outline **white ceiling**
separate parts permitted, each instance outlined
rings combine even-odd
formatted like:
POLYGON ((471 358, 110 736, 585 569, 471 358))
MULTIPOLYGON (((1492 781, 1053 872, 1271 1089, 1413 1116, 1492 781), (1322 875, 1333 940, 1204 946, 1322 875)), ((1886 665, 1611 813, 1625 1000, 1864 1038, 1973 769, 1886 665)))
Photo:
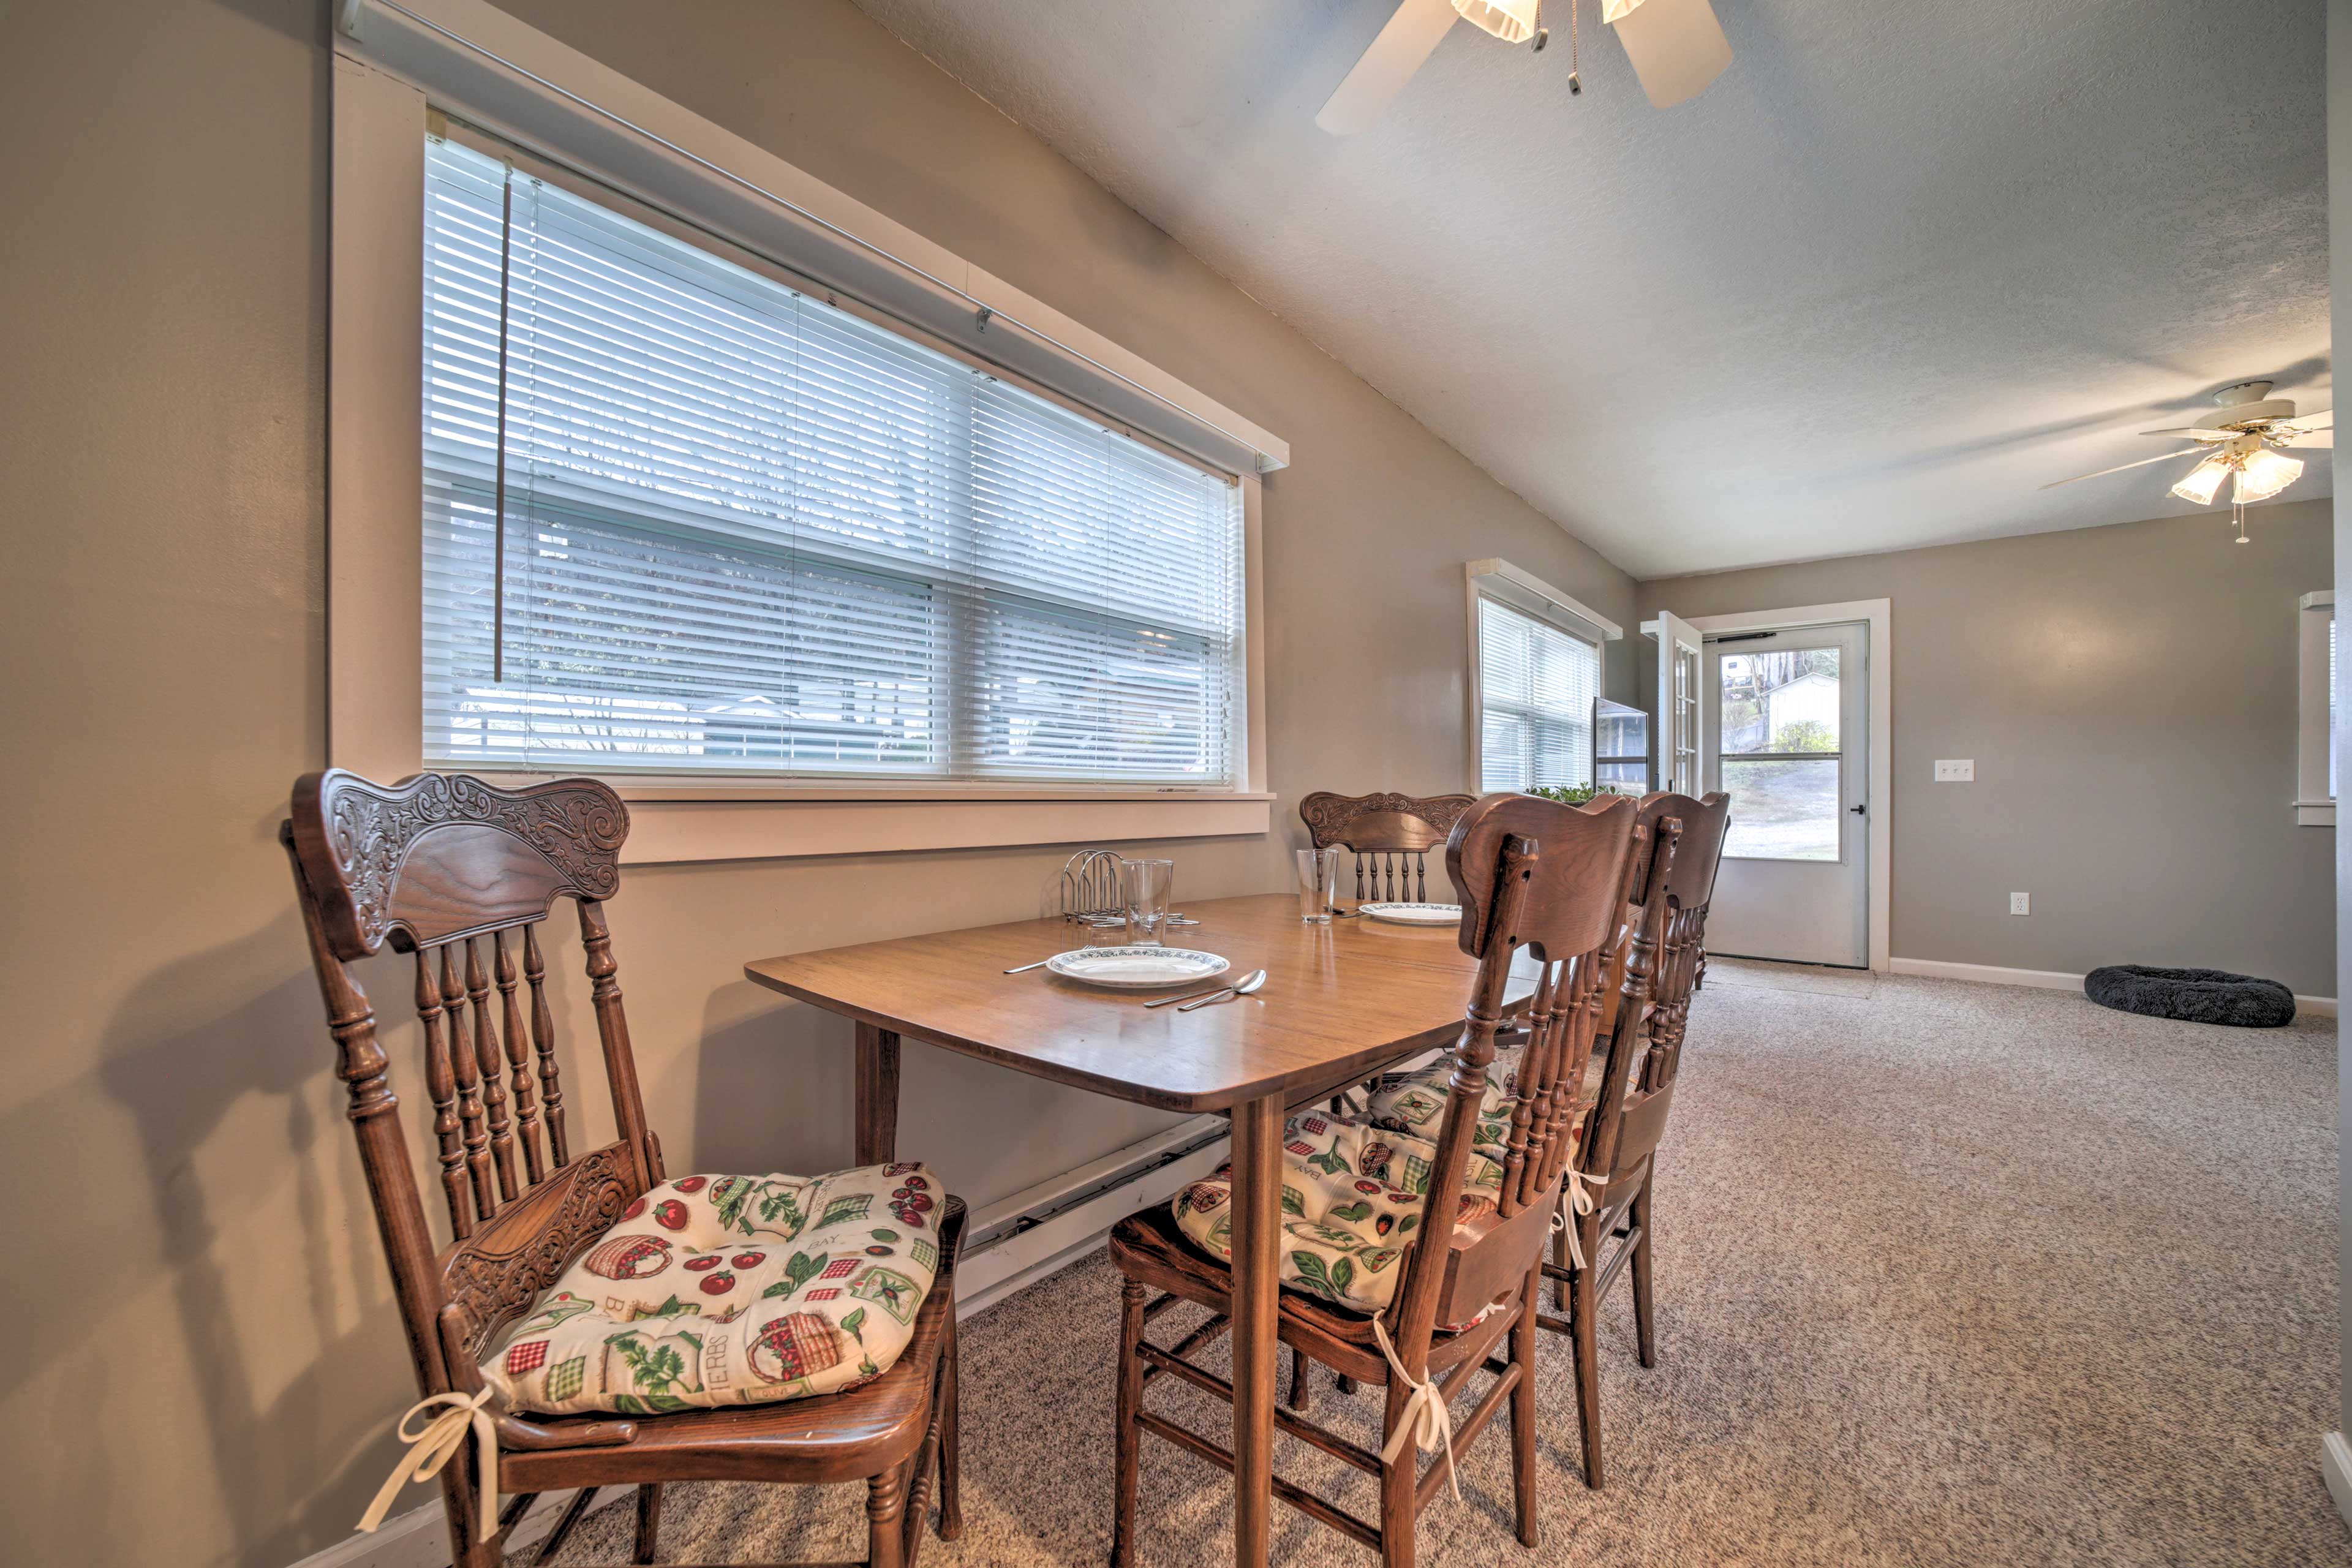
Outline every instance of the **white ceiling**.
MULTIPOLYGON (((856 0, 868 14, 1021 122, 1561 524, 1643 577, 2141 519, 2195 509, 2167 498, 2170 464, 2042 493, 2039 484, 2161 451, 2137 430, 2180 424, 2222 383, 2268 375, 2307 413, 2328 405, 2322 5, 2301 0, 1715 0, 1737 58, 1696 102, 1653 110, 1590 0, 1583 10, 1583 96, 1570 98, 1565 0, 1548 6, 1553 47, 1536 55, 1459 24, 1372 132, 1338 140, 1314 128, 1313 114, 1394 6, 1393 0, 856 0)), ((2326 453, 2315 460, 2287 500, 2330 493, 2326 453)))

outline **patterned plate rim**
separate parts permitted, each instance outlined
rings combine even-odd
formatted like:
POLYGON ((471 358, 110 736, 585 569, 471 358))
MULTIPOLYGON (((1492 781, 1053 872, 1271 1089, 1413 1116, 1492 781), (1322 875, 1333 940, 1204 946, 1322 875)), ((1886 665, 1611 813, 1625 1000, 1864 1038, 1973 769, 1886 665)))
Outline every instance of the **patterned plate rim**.
POLYGON ((1223 955, 1186 948, 1087 947, 1058 953, 1047 962, 1047 971, 1078 984, 1114 989, 1156 989, 1190 984, 1223 973, 1232 966, 1223 955), (1086 958, 1196 960, 1202 965, 1192 973, 1160 979, 1118 979, 1102 975, 1072 973, 1066 965, 1070 961, 1086 958))
POLYGON ((1432 926, 1458 922, 1461 916, 1461 906, 1429 902, 1381 900, 1363 902, 1358 906, 1358 912, 1370 918, 1394 923, 1432 926), (1442 918, 1413 918, 1400 911, 1421 911, 1442 912, 1442 918))

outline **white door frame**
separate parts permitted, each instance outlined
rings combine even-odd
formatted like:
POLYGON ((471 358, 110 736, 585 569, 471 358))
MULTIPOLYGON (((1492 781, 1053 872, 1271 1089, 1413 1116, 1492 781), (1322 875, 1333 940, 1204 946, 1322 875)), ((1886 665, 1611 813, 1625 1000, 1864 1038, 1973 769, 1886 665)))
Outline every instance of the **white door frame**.
POLYGON ((1687 617, 1704 634, 1794 629, 1838 623, 1864 622, 1868 625, 1867 674, 1867 853, 1866 883, 1869 968, 1883 973, 1888 969, 1892 824, 1892 743, 1891 599, 1880 598, 1764 611, 1687 617))

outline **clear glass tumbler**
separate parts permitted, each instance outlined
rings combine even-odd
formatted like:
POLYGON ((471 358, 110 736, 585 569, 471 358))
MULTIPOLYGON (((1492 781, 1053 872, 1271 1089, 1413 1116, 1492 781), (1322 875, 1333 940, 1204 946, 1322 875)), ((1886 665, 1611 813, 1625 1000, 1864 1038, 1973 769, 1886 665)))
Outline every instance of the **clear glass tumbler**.
POLYGON ((1307 923, 1328 923, 1332 918, 1333 901, 1337 892, 1340 850, 1336 847, 1321 849, 1303 849, 1296 851, 1301 920, 1307 923))
POLYGON ((1161 931, 1168 916, 1172 889, 1173 861, 1166 859, 1138 860, 1129 859, 1122 862, 1122 896, 1125 909, 1129 945, 1150 947, 1161 946, 1161 931))

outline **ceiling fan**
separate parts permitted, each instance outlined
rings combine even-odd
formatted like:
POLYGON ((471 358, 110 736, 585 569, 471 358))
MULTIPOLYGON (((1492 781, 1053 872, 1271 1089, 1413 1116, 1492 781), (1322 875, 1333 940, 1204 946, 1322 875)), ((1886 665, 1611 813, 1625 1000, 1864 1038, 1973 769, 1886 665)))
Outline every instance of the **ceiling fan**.
POLYGON ((2041 486, 2045 489, 2195 454, 2200 458, 2170 489, 2169 494, 2202 507, 2212 504, 2225 479, 2233 479, 2231 502, 2240 542, 2247 542, 2243 508, 2278 495, 2302 476, 2304 462, 2280 455, 2280 448, 2332 448, 2332 411, 2297 417, 2292 400, 2268 398, 2273 382, 2259 380, 2228 385, 2213 395, 2216 413, 2200 424, 2140 433, 2154 436, 2186 437, 2199 445, 2041 486))
MULTIPOLYGON (((1402 0, 1388 22, 1316 116, 1316 124, 1333 135, 1351 134, 1368 129, 1434 50, 1456 19, 1465 19, 1507 44, 1528 42, 1539 50, 1549 37, 1542 25, 1542 0, 1402 0)), ((1707 0, 1601 0, 1601 20, 1613 26, 1654 107, 1669 108, 1694 97, 1721 73, 1731 58, 1731 48, 1707 0)), ((1580 92, 1574 51, 1578 0, 1568 0, 1572 49, 1570 91, 1580 92)))

